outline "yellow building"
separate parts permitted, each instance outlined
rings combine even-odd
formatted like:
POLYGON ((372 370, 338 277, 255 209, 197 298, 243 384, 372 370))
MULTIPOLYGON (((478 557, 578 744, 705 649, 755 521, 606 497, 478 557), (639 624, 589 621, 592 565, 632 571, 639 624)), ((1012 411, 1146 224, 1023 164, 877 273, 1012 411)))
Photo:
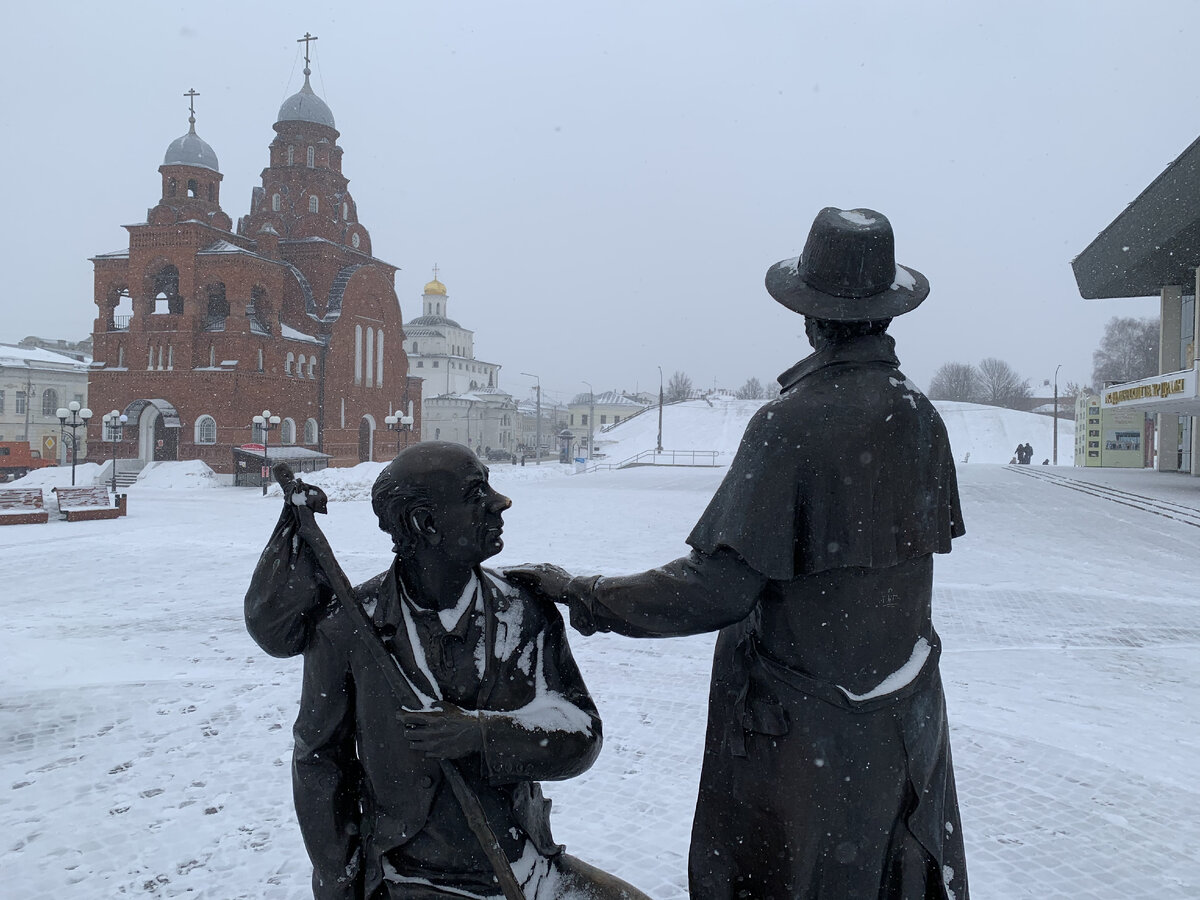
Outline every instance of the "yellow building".
POLYGON ((1100 412, 1131 411, 1157 415, 1157 468, 1162 471, 1181 471, 1200 476, 1200 394, 1197 389, 1200 361, 1197 357, 1195 337, 1200 328, 1196 299, 1200 282, 1200 138, 1194 142, 1071 262, 1082 298, 1089 299, 1159 296, 1161 307, 1159 374, 1142 380, 1105 387, 1100 396, 1100 412))
POLYGON ((1140 468, 1148 465, 1152 434, 1152 427, 1145 413, 1140 409, 1104 406, 1101 395, 1081 394, 1076 401, 1075 420, 1075 450, 1074 465, 1084 467, 1121 467, 1140 468))

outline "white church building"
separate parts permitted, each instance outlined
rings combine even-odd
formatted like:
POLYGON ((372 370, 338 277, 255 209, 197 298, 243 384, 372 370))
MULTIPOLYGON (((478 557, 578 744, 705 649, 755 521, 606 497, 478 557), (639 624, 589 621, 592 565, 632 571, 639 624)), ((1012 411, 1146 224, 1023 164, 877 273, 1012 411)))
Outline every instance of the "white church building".
POLYGON ((479 389, 498 386, 500 365, 477 360, 474 355, 474 333, 447 316, 448 295, 446 286, 438 280, 436 265, 433 280, 424 286, 422 315, 406 322, 404 348, 410 363, 410 374, 423 378, 422 400, 448 395, 460 395, 479 389))

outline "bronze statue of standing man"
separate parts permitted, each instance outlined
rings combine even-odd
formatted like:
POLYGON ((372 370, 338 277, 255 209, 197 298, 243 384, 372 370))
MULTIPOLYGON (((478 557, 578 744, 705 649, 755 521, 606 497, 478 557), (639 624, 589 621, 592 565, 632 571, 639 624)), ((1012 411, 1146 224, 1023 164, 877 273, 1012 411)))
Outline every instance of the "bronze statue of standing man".
POLYGON ((806 333, 815 351, 779 377, 782 394, 753 417, 725 480, 688 538, 691 554, 638 576, 573 578, 553 565, 509 570, 570 608, 572 624, 581 632, 610 631, 636 637, 665 637, 719 630, 713 665, 706 746, 689 863, 690 897, 906 900, 968 900, 965 862, 939 668, 940 642, 931 622, 933 553, 946 553, 963 530, 953 458, 944 425, 928 399, 902 374, 887 327, 893 317, 913 310, 929 293, 924 275, 895 263, 893 233, 887 218, 873 210, 824 208, 816 218, 801 256, 772 266, 765 280, 770 296, 806 318, 806 333))

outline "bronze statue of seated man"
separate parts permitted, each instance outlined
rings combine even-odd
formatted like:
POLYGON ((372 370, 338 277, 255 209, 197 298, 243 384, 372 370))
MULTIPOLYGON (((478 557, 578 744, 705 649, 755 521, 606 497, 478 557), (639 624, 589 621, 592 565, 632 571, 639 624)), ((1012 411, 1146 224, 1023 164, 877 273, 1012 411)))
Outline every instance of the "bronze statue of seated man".
POLYGON ((512 502, 490 486, 487 469, 467 447, 432 441, 407 448, 381 473, 372 489, 372 505, 381 529, 394 540, 395 561, 387 570, 353 589, 353 597, 335 595, 345 576, 313 549, 323 540, 306 543, 299 516, 322 504, 319 492, 296 481, 287 486, 284 512, 253 576, 245 607, 247 629, 264 650, 279 657, 304 653, 302 700, 294 731, 293 786, 298 819, 312 864, 315 900, 376 900, 516 896, 528 898, 645 898, 634 887, 563 852, 553 839, 539 780, 572 778, 589 768, 601 750, 601 720, 570 652, 562 620, 554 605, 481 565, 502 549, 502 514, 512 502))

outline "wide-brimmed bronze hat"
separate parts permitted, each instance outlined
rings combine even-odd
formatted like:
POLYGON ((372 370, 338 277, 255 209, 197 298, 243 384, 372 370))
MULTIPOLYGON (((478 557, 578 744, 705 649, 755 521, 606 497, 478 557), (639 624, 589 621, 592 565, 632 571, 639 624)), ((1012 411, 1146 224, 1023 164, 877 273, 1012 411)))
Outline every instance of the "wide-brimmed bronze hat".
POLYGON ((843 210, 828 206, 816 216, 801 255, 775 264, 768 270, 765 280, 766 288, 773 298, 793 311, 817 318, 836 321, 862 321, 889 318, 911 311, 925 299, 929 292, 929 281, 918 271, 896 264, 892 226, 885 215, 870 209, 843 210))

